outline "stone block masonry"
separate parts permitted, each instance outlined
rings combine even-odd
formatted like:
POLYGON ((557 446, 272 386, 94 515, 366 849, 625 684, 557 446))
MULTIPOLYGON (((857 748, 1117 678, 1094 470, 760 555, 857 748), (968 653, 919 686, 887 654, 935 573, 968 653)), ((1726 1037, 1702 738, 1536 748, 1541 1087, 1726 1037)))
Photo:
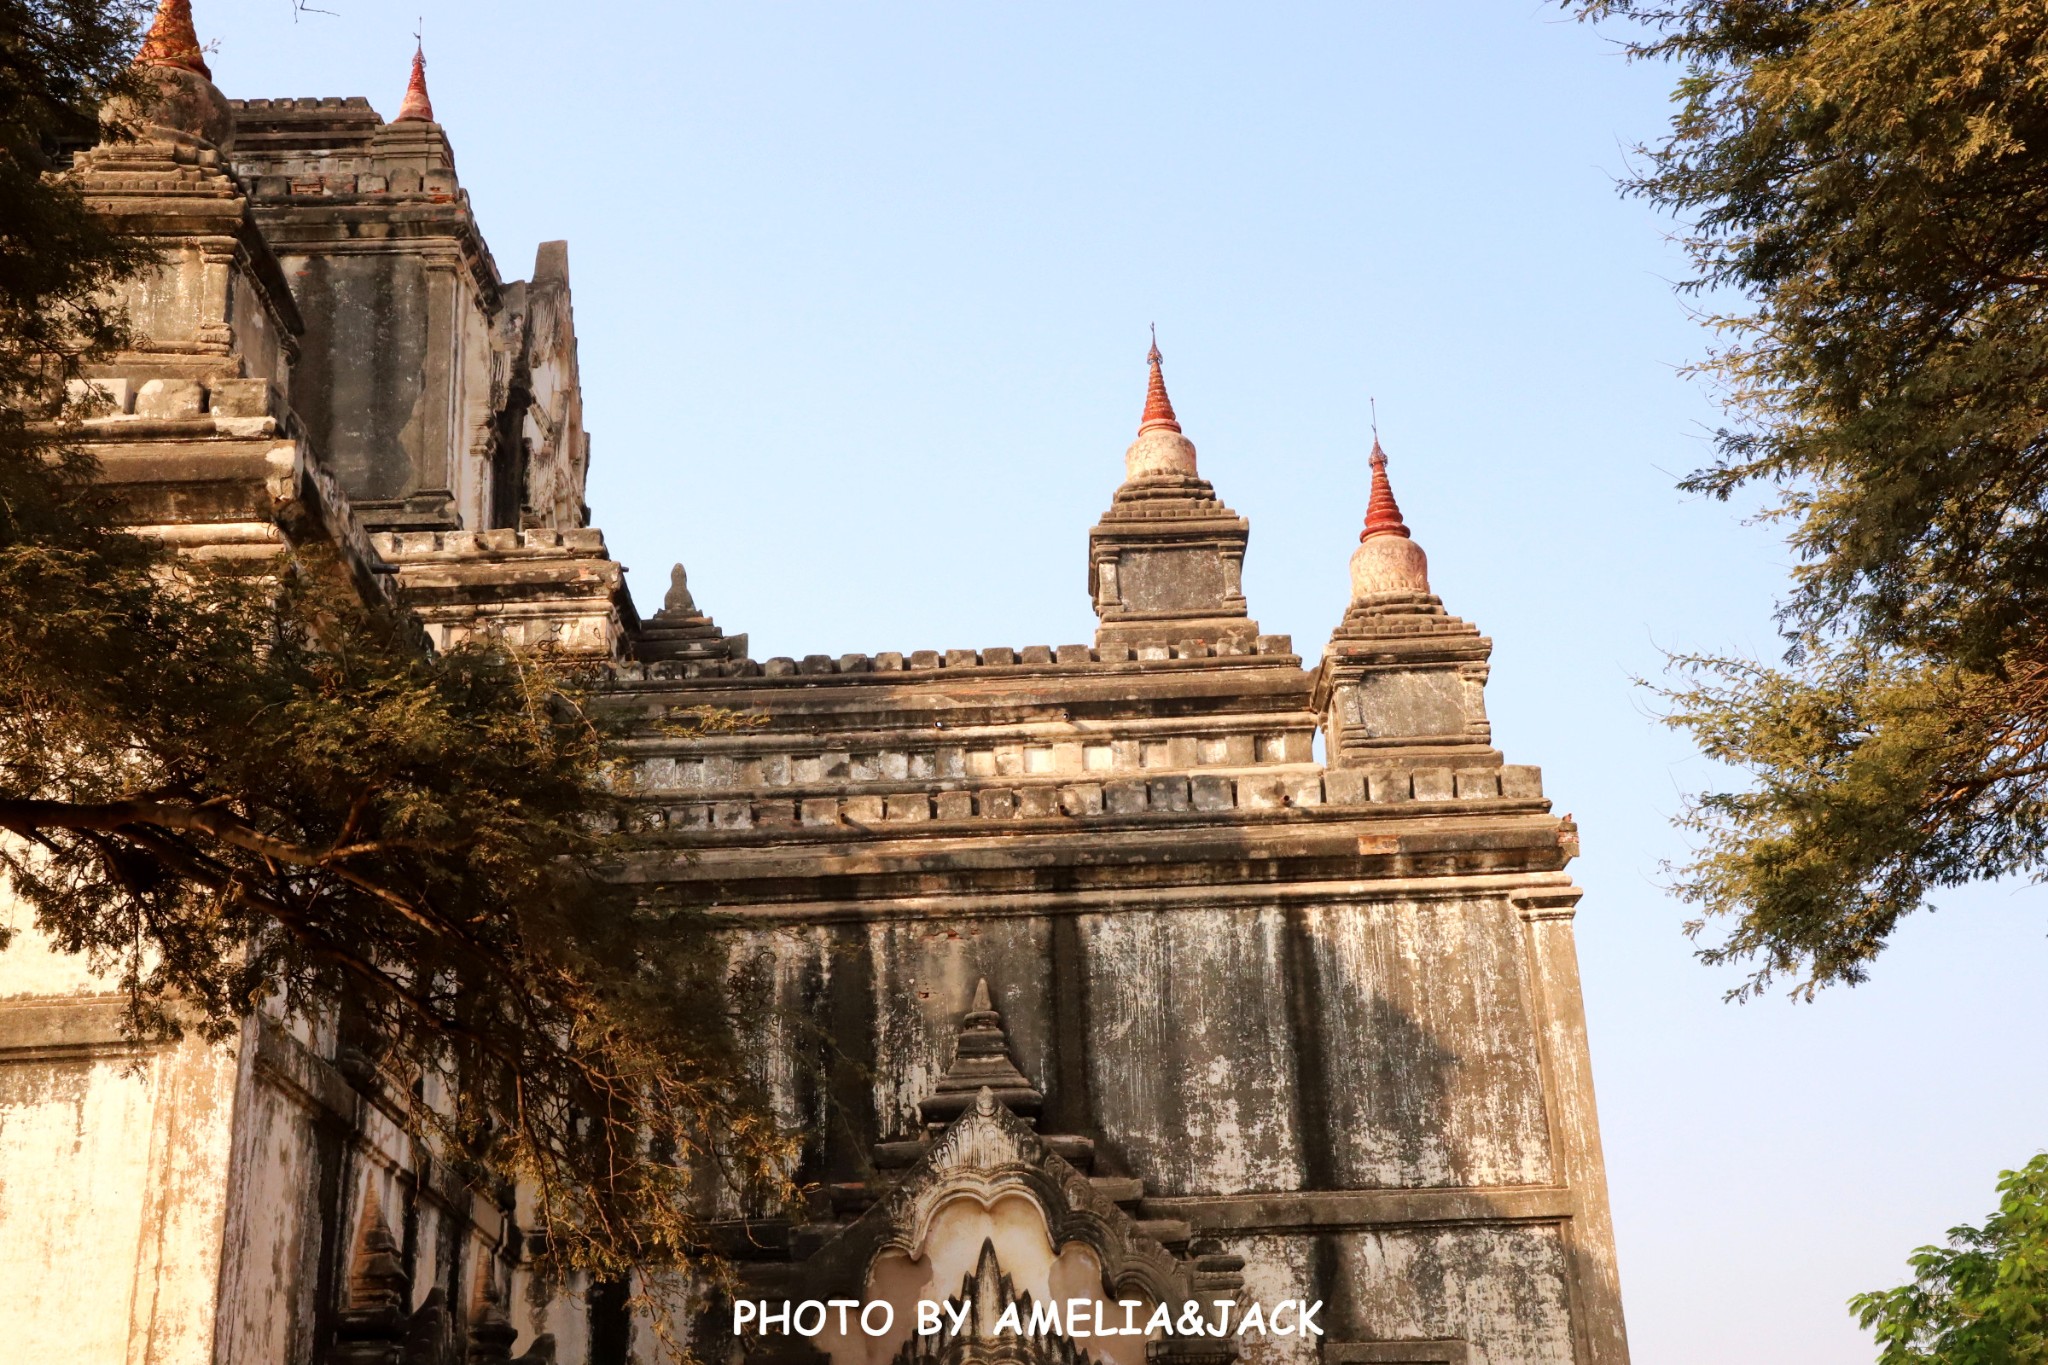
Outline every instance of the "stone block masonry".
MULTIPOLYGON (((1345 1358, 1617 1363, 1627 1360, 1569 933, 1576 828, 1552 814, 1537 768, 1504 762, 1484 717, 1490 641, 1441 608, 1388 488, 1382 453, 1348 612, 1313 666, 1250 620, 1236 582, 1249 528, 1213 498, 1167 400, 1156 352, 1147 415, 1113 508, 1090 536, 1090 593, 1101 624, 1095 643, 772 658, 646 651, 614 661, 607 693, 654 840, 620 871, 637 893, 709 915, 739 972, 769 983, 776 1018, 826 1021, 831 1047, 790 1051, 788 1023, 764 1037, 785 1119, 807 1136, 800 1174, 832 1191, 831 1217, 796 1230, 750 1224, 748 1283, 761 1293, 869 1298, 903 1282, 876 1249, 902 1244, 944 1266, 925 1286, 938 1294, 1014 1231, 992 1211, 927 1225, 914 1210, 1012 1187, 1057 1249, 1061 1216, 1023 1175, 997 1177, 986 1163, 942 1176, 954 1128, 932 1117, 986 1023, 1030 1105, 1016 1111, 1046 1151, 1015 1158, 1038 1171, 1057 1148, 1098 1184, 1114 1183, 1132 1222, 1103 1258, 1146 1246, 1175 1286, 1207 1274, 1227 1293, 1303 1294, 1327 1304, 1333 1352, 1345 1358), (709 713, 746 722, 684 739, 670 719, 709 713)), ((1315 1346, 1278 1340, 1231 1348, 1272 1362, 1312 1359, 1315 1346)), ((968 1275, 963 1295, 1045 1294, 1052 1279, 985 1284, 968 1275)))

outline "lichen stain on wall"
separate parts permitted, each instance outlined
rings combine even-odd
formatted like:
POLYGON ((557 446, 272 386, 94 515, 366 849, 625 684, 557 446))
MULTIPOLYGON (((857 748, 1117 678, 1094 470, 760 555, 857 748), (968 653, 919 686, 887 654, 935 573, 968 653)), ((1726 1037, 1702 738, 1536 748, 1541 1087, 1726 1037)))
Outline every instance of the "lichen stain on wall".
POLYGON ((1521 922, 1505 902, 1433 900, 1319 908, 1308 912, 1316 1012, 1324 1036, 1349 1040, 1326 1059, 1336 1177, 1356 1186, 1474 1186, 1548 1183, 1552 1178, 1521 922))
POLYGON ((111 1361, 126 1358, 136 1257, 149 1172, 149 1135, 157 1097, 154 1069, 132 1070, 122 1058, 0 1064, 0 1279, 10 1290, 0 1301, 0 1335, 28 1358, 111 1361))
POLYGON ((238 1125, 233 1178, 236 1198, 226 1236, 221 1299, 223 1309, 216 1365, 253 1365, 309 1359, 313 1343, 312 1307, 317 1275, 321 1182, 311 1113, 293 1097, 270 1085, 256 1084, 245 1090, 245 1111, 238 1125))
MULTIPOLYGON (((1314 1278, 1310 1243, 1301 1237, 1250 1236, 1223 1242, 1228 1252, 1245 1258, 1244 1284, 1240 1297, 1242 1303, 1258 1303, 1269 1307, 1284 1300, 1305 1298, 1312 1302, 1323 1296, 1314 1278)), ((1306 1365, 1321 1358, 1316 1337, 1291 1335, 1281 1336, 1254 1333, 1236 1338, 1241 1365, 1306 1365)))
POLYGON ((1101 1116, 1102 1136, 1159 1195, 1302 1188, 1304 1177, 1294 1106, 1296 1069, 1281 967, 1283 922, 1278 909, 1260 908, 1118 913, 1083 917, 1090 1005, 1092 1091, 1101 1116))
POLYGON ((1556 1226, 1496 1226, 1350 1233, 1332 1238, 1337 1281, 1347 1292, 1325 1308, 1326 1327, 1332 1338, 1357 1340, 1462 1339, 1471 1343, 1470 1365, 1540 1365, 1573 1359, 1565 1254, 1556 1226))

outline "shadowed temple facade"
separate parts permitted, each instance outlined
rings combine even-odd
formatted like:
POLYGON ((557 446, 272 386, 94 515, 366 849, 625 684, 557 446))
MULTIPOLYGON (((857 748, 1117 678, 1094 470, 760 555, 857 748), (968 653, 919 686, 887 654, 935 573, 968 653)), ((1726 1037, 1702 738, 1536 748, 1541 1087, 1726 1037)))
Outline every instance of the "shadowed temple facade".
MULTIPOLYGON (((104 400, 85 437, 136 528, 208 559, 332 546, 366 593, 393 594, 443 643, 489 632, 602 660, 651 841, 618 872, 640 895, 706 913, 732 963, 774 998, 754 1048, 814 1193, 805 1216, 734 1220, 734 1286, 692 1299, 683 1324, 697 1358, 720 1365, 963 1365, 967 1363, 1624 1365, 1627 1355, 1573 941, 1575 827, 1545 799, 1538 769, 1505 761, 1485 719, 1490 641, 1439 602, 1376 445, 1347 613, 1307 656, 1253 619, 1241 585, 1250 526, 1203 477, 1153 348, 1136 439, 1104 432, 1105 509, 1084 544, 1092 642, 758 660, 695 601, 680 565, 659 608, 640 616, 582 498, 588 466, 565 244, 545 244, 525 281, 505 279, 476 226, 418 58, 399 115, 388 122, 362 98, 226 100, 211 82, 184 0, 165 0, 142 56, 157 91, 138 139, 79 151, 72 169, 95 204, 159 245, 162 264, 128 288, 142 341, 85 380, 104 400), (996 1331, 1004 1310, 1056 1303, 1108 1324, 1155 1310, 1287 1314, 1296 1330, 1205 1336, 996 1331), (812 1336, 733 1334, 734 1301, 888 1301, 894 1327, 876 1337, 828 1318, 812 1336), (667 722, 702 707, 749 717, 744 728, 700 736, 667 722), (917 1301, 950 1303, 960 1330, 915 1336, 917 1301)), ((0 1268, 13 1288, 0 1318, 17 1349, 93 1365, 420 1365, 656 1361, 660 1348, 619 1285, 545 1284, 529 1271, 525 1209, 467 1187, 404 1137, 401 1097, 318 1026, 254 1017, 231 1046, 132 1044, 109 984, 40 942, 0 887, 0 915, 25 930, 0 958, 0 1268)))

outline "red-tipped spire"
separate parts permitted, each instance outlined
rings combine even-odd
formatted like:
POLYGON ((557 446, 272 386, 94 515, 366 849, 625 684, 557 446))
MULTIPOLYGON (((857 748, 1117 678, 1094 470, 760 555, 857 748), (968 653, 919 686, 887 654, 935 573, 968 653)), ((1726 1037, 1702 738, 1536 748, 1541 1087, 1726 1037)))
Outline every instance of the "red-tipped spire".
POLYGON ((1163 357, 1157 346, 1155 329, 1148 359, 1150 369, 1147 397, 1139 430, 1140 434, 1153 428, 1164 428, 1178 433, 1181 429, 1166 390, 1161 367, 1163 357))
POLYGON ((1375 435, 1370 461, 1372 472, 1370 500, 1363 530, 1360 537, 1361 542, 1380 535, 1394 535, 1406 539, 1411 535, 1403 520, 1386 474, 1387 458, 1375 435))
POLYGON ((159 0, 153 23, 136 57, 137 65, 172 67, 194 72, 210 80, 211 74, 197 38, 189 0, 159 0))
POLYGON ((434 122, 435 118, 426 84, 423 45, 416 46, 408 87, 399 111, 394 121, 417 121, 434 122))

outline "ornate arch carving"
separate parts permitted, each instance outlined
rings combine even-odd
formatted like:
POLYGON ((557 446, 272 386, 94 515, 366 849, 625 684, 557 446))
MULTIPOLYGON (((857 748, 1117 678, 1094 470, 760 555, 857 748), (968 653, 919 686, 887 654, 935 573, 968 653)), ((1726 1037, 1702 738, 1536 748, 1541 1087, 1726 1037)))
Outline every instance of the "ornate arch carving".
POLYGON ((983 1088, 893 1189, 811 1259, 805 1278, 822 1290, 853 1296, 862 1291, 877 1258, 892 1250, 914 1259, 922 1255, 938 1210, 955 1200, 968 1199, 989 1210, 1006 1197, 1024 1197, 1042 1214, 1055 1253, 1076 1243, 1092 1251, 1101 1267, 1105 1290, 1118 1295, 1134 1290, 1154 1302, 1178 1305, 1193 1297, 1188 1267, 1154 1240, 1143 1235, 1129 1215, 1099 1194, 1088 1178, 1048 1148, 1039 1135, 983 1088))

